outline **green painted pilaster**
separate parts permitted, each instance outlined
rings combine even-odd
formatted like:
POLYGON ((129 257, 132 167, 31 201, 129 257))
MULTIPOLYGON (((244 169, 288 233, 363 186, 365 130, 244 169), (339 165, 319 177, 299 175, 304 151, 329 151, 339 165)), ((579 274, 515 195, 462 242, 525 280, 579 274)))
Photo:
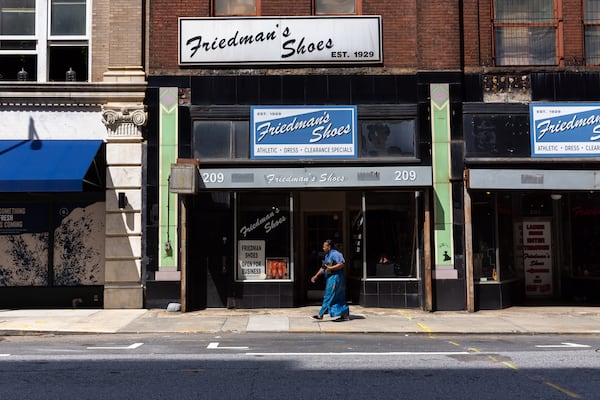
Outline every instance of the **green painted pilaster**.
POLYGON ((159 95, 160 110, 159 119, 159 216, 160 220, 159 231, 159 269, 156 280, 172 280, 177 278, 177 245, 178 241, 177 230, 178 212, 177 214, 178 202, 177 195, 169 192, 169 180, 171 164, 176 162, 177 158, 178 114, 178 88, 159 88, 159 95), (166 250, 166 243, 170 243, 170 250, 166 250))
POLYGON ((450 179, 451 175, 450 118, 449 84, 430 84, 431 106, 432 152, 433 183, 434 197, 434 212, 433 216, 434 226, 434 246, 436 274, 436 278, 455 278, 456 273, 453 267, 454 260, 453 237, 452 204, 452 189, 450 179))

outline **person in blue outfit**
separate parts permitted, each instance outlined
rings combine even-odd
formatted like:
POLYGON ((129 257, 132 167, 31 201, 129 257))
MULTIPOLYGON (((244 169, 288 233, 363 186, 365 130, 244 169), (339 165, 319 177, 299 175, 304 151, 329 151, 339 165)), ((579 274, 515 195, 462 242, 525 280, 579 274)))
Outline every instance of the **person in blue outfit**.
POLYGON ((312 284, 316 282, 320 275, 324 275, 326 279, 326 286, 322 306, 318 314, 313 316, 313 319, 322 320, 324 314, 328 313, 337 322, 349 320, 349 308, 346 303, 345 292, 345 281, 343 269, 345 264, 345 260, 341 252, 332 248, 332 240, 326 240, 323 244, 323 248, 325 255, 322 266, 311 279, 312 284))

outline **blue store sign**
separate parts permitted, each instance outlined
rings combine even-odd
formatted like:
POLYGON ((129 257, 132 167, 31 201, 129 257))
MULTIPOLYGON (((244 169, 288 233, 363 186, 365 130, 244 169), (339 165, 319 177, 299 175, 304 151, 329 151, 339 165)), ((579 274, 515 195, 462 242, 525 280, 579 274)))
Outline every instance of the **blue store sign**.
POLYGON ((251 127, 252 131, 251 154, 252 159, 286 159, 327 158, 357 158, 357 106, 297 106, 283 107, 253 106, 251 110, 251 127))
POLYGON ((565 156, 569 157, 600 156, 600 104, 562 104, 558 103, 544 104, 536 103, 530 105, 530 125, 533 157, 552 157, 565 156))

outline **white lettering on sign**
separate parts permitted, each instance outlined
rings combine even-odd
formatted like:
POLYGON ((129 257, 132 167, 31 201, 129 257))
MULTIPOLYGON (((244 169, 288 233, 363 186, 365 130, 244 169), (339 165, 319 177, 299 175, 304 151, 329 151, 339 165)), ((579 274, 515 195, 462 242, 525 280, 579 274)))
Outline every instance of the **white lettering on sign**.
POLYGON ((183 17, 179 19, 179 64, 219 64, 238 63, 251 64, 336 63, 340 64, 359 63, 382 63, 381 16, 337 16, 332 18, 322 17, 264 17, 242 18, 187 18, 183 17))
POLYGON ((280 209, 274 206, 273 210, 264 216, 256 219, 252 224, 243 226, 240 230, 240 233, 245 237, 250 233, 263 225, 265 233, 268 233, 275 228, 287 221, 287 217, 284 215, 277 215, 280 213, 280 209))

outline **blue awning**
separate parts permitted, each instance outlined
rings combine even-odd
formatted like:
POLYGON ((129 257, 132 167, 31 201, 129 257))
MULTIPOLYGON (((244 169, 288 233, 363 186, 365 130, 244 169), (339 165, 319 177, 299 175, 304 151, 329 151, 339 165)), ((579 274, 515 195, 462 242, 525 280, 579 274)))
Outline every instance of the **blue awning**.
POLYGON ((74 192, 83 190, 83 180, 102 143, 102 140, 0 140, 0 192, 74 192))

